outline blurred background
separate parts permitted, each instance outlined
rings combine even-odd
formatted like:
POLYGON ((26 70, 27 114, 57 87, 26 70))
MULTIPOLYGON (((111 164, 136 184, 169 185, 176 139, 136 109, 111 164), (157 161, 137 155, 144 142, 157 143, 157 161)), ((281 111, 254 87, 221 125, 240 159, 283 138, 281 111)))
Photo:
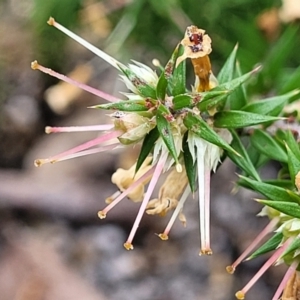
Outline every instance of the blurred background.
MULTIPOLYGON (((30 69, 30 62, 36 59, 43 65, 119 97, 118 91, 126 91, 115 69, 46 23, 50 16, 90 42, 125 63, 133 59, 152 66, 152 59, 156 58, 164 65, 178 41, 182 39, 186 26, 193 24, 206 30, 213 40, 212 65, 216 74, 235 45, 239 44, 238 56, 242 71, 246 72, 259 63, 265 67, 247 86, 249 96, 255 99, 285 93, 300 86, 300 33, 299 28, 300 0, 233 0, 229 1, 177 0, 160 1, 154 0, 0 0, 0 296, 1 300, 94 300, 167 300, 196 299, 225 300, 234 299, 234 293, 245 285, 263 263, 266 257, 242 264, 234 275, 228 275, 224 268, 234 261, 266 224, 267 220, 255 216, 262 208, 251 199, 257 195, 242 189, 233 195, 236 168, 226 160, 213 178, 212 187, 212 257, 199 257, 199 239, 197 201, 190 198, 184 209, 188 225, 184 229, 178 221, 172 230, 169 241, 163 242, 154 234, 162 232, 169 218, 144 216, 134 241, 135 251, 125 251, 123 244, 131 228, 139 206, 125 199, 103 220, 98 219, 97 211, 105 207, 104 199, 116 191, 109 179, 116 168, 129 166, 135 161, 137 149, 113 153, 99 154, 36 168, 33 164, 34 159, 53 155, 94 137, 92 133, 45 135, 44 126, 92 125, 102 123, 106 117, 104 112, 85 108, 103 102, 101 99, 63 83, 49 76, 30 69)), ((270 269, 247 295, 247 300, 271 299, 285 271, 285 265, 270 269)), ((273 178, 276 174, 276 165, 271 164, 262 169, 263 178, 273 178)), ((194 81, 190 64, 187 71, 190 82, 194 81)))

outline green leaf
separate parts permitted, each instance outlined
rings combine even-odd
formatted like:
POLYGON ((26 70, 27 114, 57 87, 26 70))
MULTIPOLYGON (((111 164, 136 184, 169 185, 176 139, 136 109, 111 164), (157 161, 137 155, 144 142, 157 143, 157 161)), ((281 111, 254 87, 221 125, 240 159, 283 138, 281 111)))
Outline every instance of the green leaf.
POLYGON ((178 156, 176 150, 173 136, 171 127, 169 122, 167 119, 168 117, 173 118, 172 114, 170 112, 165 106, 161 105, 159 105, 156 116, 157 128, 159 132, 159 133, 168 149, 176 164, 178 164, 178 156))
POLYGON ((157 99, 164 100, 165 98, 167 88, 169 80, 171 79, 173 71, 175 66, 176 60, 178 56, 178 51, 179 45, 177 45, 177 46, 173 52, 171 57, 164 69, 164 70, 160 76, 157 84, 156 91, 157 99))
MULTIPOLYGON (((173 75, 170 81, 171 94, 174 96, 181 95, 179 94, 184 94, 186 91, 186 60, 183 60, 175 69, 173 73, 173 75)), ((184 48, 181 44, 179 47, 178 53, 178 57, 182 55, 184 51, 184 48)))
POLYGON ((267 200, 256 199, 256 201, 264 205, 266 205, 279 211, 285 214, 296 218, 300 218, 300 207, 298 203, 292 202, 279 201, 267 200))
POLYGON ((193 162, 193 159, 189 149, 188 143, 187 141, 188 137, 188 133, 186 133, 184 137, 182 146, 183 150, 183 155, 186 171, 189 182, 190 188, 191 186, 191 191, 194 192, 196 191, 196 173, 197 175, 196 168, 196 163, 193 162))
POLYGON ((286 80, 284 85, 283 86, 280 90, 279 92, 282 94, 283 93, 285 93, 295 89, 299 88, 300 76, 300 66, 289 76, 288 80, 286 80))
POLYGON ((251 139, 251 144, 259 151, 271 159, 277 160, 281 162, 287 162, 287 156, 284 150, 278 144, 269 134, 264 131, 257 129, 256 128, 253 133, 250 139, 251 139))
POLYGON ((256 181, 249 178, 242 176, 238 176, 241 178, 239 179, 238 184, 244 187, 249 188, 255 191, 260 193, 269 199, 275 201, 293 202, 298 203, 300 204, 300 196, 293 192, 280 187, 263 182, 256 181))
POLYGON ((299 237, 295 237, 292 242, 287 248, 281 256, 280 258, 285 258, 287 256, 292 255, 292 258, 295 258, 293 257, 294 255, 296 250, 300 249, 300 239, 299 237))
POLYGON ((212 89, 212 91, 217 90, 226 90, 233 91, 236 89, 253 75, 261 69, 261 67, 260 66, 241 76, 230 81, 225 82, 212 89))
MULTIPOLYGON (((241 85, 236 89, 234 90, 230 96, 229 101, 231 110, 239 110, 244 106, 247 104, 247 99, 246 90, 244 86, 245 85, 241 85)), ((242 75, 241 69, 240 68, 240 64, 237 62, 236 61, 235 76, 233 77, 241 77, 242 75)))
POLYGON ((191 108, 197 105, 198 108, 202 111, 205 109, 200 109, 201 106, 201 108, 214 106, 219 102, 218 97, 219 96, 226 96, 227 91, 216 91, 212 92, 207 92, 191 94, 182 94, 178 95, 173 98, 173 104, 172 109, 177 110, 185 108, 191 108))
POLYGON ((185 126, 190 130, 200 137, 207 141, 220 147, 236 155, 240 156, 240 154, 234 150, 231 146, 218 135, 204 120, 198 116, 191 114, 193 113, 188 113, 184 119, 183 121, 185 126))
POLYGON ((255 113, 260 114, 258 113, 262 113, 265 115, 277 116, 282 112, 284 107, 288 102, 290 98, 296 94, 294 91, 287 94, 270 98, 253 102, 243 107, 242 110, 248 112, 255 113))
POLYGON ((261 167, 267 163, 267 162, 271 160, 266 156, 260 152, 251 144, 249 144, 247 148, 247 152, 250 158, 250 159, 255 167, 257 169, 261 167))
MULTIPOLYGON (((300 152, 299 145, 294 136, 291 130, 284 130, 283 133, 285 133, 285 137, 284 140, 295 156, 299 159, 300 159, 300 152)), ((277 138, 277 135, 276 136, 277 138)))
POLYGON ((201 112, 206 111, 208 111, 216 107, 224 104, 227 99, 228 95, 229 95, 229 91, 215 91, 211 90, 210 92, 206 92, 204 96, 197 106, 198 108, 201 112))
POLYGON ((300 170, 300 162, 299 157, 298 157, 291 151, 290 147, 286 144, 287 153, 288 157, 288 167, 290 174, 291 179, 294 183, 296 176, 300 170))
POLYGON ((172 103, 173 101, 173 106, 171 107, 175 110, 177 110, 185 108, 190 108, 192 107, 201 100, 201 94, 197 95, 181 94, 174 97, 172 103))
POLYGON ((150 131, 145 137, 143 141, 143 142, 138 159, 136 164, 135 173, 136 174, 145 160, 148 156, 152 150, 154 146, 156 141, 159 137, 159 133, 157 129, 157 127, 156 127, 150 131))
POLYGON ((233 155, 232 153, 228 153, 229 158, 238 166, 250 176, 251 176, 258 181, 260 181, 260 178, 248 155, 248 154, 237 134, 236 132, 232 130, 231 132, 233 139, 231 143, 231 147, 237 151, 241 156, 233 155))
POLYGON ((272 251, 276 249, 280 244, 283 238, 283 234, 281 232, 277 232, 266 242, 247 258, 247 260, 253 259, 264 254, 272 251))
POLYGON ((220 128, 241 128, 249 126, 254 125, 265 123, 278 120, 279 119, 278 117, 266 116, 266 115, 250 113, 242 111, 223 111, 215 114, 214 119, 214 126, 220 128))
POLYGON ((265 183, 273 185, 286 189, 294 189, 294 185, 292 184, 291 180, 278 179, 271 179, 267 180, 264 180, 265 183))
POLYGON ((130 112, 147 111, 148 109, 146 106, 146 101, 143 99, 139 100, 121 100, 118 102, 103 104, 92 106, 91 108, 103 109, 108 110, 128 111, 130 112))
POLYGON ((156 99, 156 91, 153 87, 149 85, 141 78, 128 68, 124 68, 124 66, 119 65, 119 68, 127 78, 128 78, 138 91, 141 96, 145 98, 149 98, 156 99))
POLYGON ((218 80, 220 84, 230 81, 233 79, 235 64, 238 45, 236 45, 224 64, 217 77, 218 80))

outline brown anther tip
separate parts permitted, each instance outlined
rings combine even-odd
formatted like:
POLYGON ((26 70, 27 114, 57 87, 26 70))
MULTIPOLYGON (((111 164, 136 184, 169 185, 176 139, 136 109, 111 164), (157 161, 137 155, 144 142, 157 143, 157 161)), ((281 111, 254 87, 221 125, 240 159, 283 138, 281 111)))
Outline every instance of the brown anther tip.
POLYGON ((109 197, 105 199, 105 202, 106 204, 110 204, 113 200, 113 198, 111 197, 109 197))
POLYGON ((126 250, 133 250, 134 248, 132 244, 128 242, 124 243, 124 246, 126 250))
POLYGON ((242 291, 238 291, 235 295, 235 296, 238 300, 242 300, 245 299, 245 295, 242 291))
POLYGON ((201 249, 199 253, 199 256, 206 255, 212 255, 213 253, 211 249, 201 249))
POLYGON ((34 162, 35 167, 39 167, 43 164, 42 161, 43 160, 38 159, 37 158, 34 162))
POLYGON ((159 238, 162 240, 168 240, 168 235, 164 233, 160 233, 162 234, 158 234, 159 238))
POLYGON ((36 59, 35 61, 31 62, 31 68, 34 70, 38 69, 39 65, 36 59))
POLYGON ((50 126, 46 126, 45 129, 45 133, 48 134, 52 133, 52 127, 50 126))
POLYGON ((51 16, 47 22, 48 25, 53 26, 54 26, 55 21, 56 20, 52 17, 51 16))
POLYGON ((98 213, 98 217, 101 219, 105 219, 106 217, 106 213, 102 211, 99 211, 98 213))
POLYGON ((228 266, 227 265, 226 270, 229 274, 233 274, 235 272, 235 268, 232 266, 228 266))

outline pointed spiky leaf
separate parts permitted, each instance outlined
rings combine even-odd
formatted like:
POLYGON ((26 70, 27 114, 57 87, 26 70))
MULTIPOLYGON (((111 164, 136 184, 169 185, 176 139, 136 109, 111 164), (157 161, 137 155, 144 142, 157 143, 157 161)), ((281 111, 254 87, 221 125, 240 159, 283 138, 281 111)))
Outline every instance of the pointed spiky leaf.
POLYGON ((289 75, 288 80, 285 81, 284 84, 280 90, 279 93, 285 93, 295 89, 297 89, 299 88, 300 76, 300 65, 291 75, 289 71, 289 75))
POLYGON ((171 57, 164 69, 164 70, 160 76, 157 84, 156 91, 157 99, 164 100, 165 98, 167 87, 169 82, 172 77, 172 76, 178 55, 178 51, 179 45, 177 45, 177 46, 173 52, 171 57))
POLYGON ((269 122, 278 120, 278 118, 276 117, 269 116, 258 114, 251 113, 240 111, 236 111, 230 110, 232 111, 224 111, 216 113, 214 117, 214 126, 215 126, 219 128, 241 128, 253 125, 261 124, 269 122))
POLYGON ((241 155, 236 151, 225 141, 201 118, 198 116, 191 114, 193 113, 188 113, 184 119, 184 125, 190 130, 200 137, 207 141, 220 147, 236 155, 241 155))
POLYGON ((260 193, 269 199, 275 201, 279 201, 294 202, 300 204, 300 196, 299 196, 295 193, 291 191, 287 191, 286 189, 273 185, 263 182, 256 181, 249 178, 243 176, 239 176, 240 180, 238 182, 239 185, 249 188, 255 191, 260 193))
POLYGON ((248 154, 236 132, 232 130, 231 132, 233 139, 231 143, 231 147, 237 151, 241 156, 233 155, 231 154, 233 153, 228 153, 229 158, 247 174, 252 177, 258 181, 260 181, 260 178, 248 155, 248 154))
POLYGON ((281 232, 277 232, 266 242, 253 253, 246 259, 248 260, 253 259, 264 254, 272 251, 276 249, 280 244, 283 238, 283 234, 281 232))
POLYGON ((195 192, 196 190, 196 173, 197 175, 196 168, 196 163, 193 162, 193 158, 190 152, 190 151, 187 140, 188 138, 188 133, 186 133, 184 137, 182 146, 183 150, 183 155, 186 171, 189 182, 190 187, 192 192, 195 192))
POLYGON ((294 187, 294 186, 291 182, 291 180, 277 179, 271 179, 267 180, 264 180, 265 183, 273 185, 289 190, 289 189, 293 189, 294 187))
POLYGON ((178 164, 178 157, 172 132, 172 130, 170 124, 168 120, 167 121, 168 117, 173 118, 172 114, 170 112, 165 106, 161 105, 159 105, 156 116, 157 128, 159 132, 159 133, 168 149, 171 155, 177 164, 178 164))
POLYGON ((265 200, 257 199, 258 202, 264 205, 266 205, 279 211, 283 213, 296 218, 300 218, 300 205, 294 202, 277 201, 269 200, 265 200))
POLYGON ((253 102, 243 107, 242 110, 245 111, 253 113, 262 113, 265 115, 277 116, 282 112, 283 108, 292 96, 296 94, 294 91, 287 94, 266 99, 253 102))
POLYGON ((127 111, 131 112, 146 111, 149 109, 146 107, 146 103, 144 99, 140 99, 142 100, 122 100, 118 102, 113 103, 101 104, 93 106, 92 108, 102 109, 109 110, 127 111))
POLYGON ((136 164, 135 173, 137 173, 143 163, 147 157, 148 157, 152 150, 154 146, 156 141, 159 137, 159 133, 156 127, 150 131, 145 137, 140 151, 138 159, 136 164))
POLYGON ((287 162, 287 156, 284 150, 278 144, 269 134, 264 131, 257 129, 253 131, 253 133, 250 139, 251 139, 251 144, 259 151, 271 159, 273 159, 277 160, 281 162, 287 162))
MULTIPOLYGON (((230 103, 230 109, 233 110, 239 110, 244 106, 247 104, 247 99, 246 90, 244 86, 245 85, 241 85, 234 91, 233 91, 228 102, 230 103)), ((234 77, 241 77, 242 75, 239 62, 236 62, 235 75, 234 77)))
MULTIPOLYGON (((173 75, 170 81, 170 85, 171 93, 173 96, 178 96, 176 95, 184 94, 186 91, 186 60, 183 60, 175 69, 173 73, 173 75)), ((184 47, 181 45, 180 44, 178 51, 178 57, 182 55, 184 51, 184 47)))
POLYGON ((226 101, 229 94, 229 91, 214 91, 212 90, 211 92, 207 92, 204 98, 199 102, 197 106, 198 108, 201 112, 210 110, 223 105, 226 101))
POLYGON ((299 237, 295 237, 291 243, 281 256, 281 258, 285 259, 286 257, 291 256, 292 256, 291 259, 295 258, 294 257, 295 252, 300 249, 300 239, 299 237))
POLYGON ((233 79, 235 64, 236 60, 236 56, 238 47, 238 45, 236 45, 224 64, 217 77, 218 80, 220 84, 227 82, 233 79))
POLYGON ((290 174, 291 179, 294 183, 296 175, 300 172, 300 157, 298 157, 291 151, 290 147, 286 144, 287 153, 288 157, 288 167, 290 174))
POLYGON ((247 152, 252 162, 256 169, 258 169, 267 163, 270 159, 266 156, 260 152, 251 144, 249 144, 247 148, 247 152))
MULTIPOLYGON (((277 140, 284 141, 285 141, 288 146, 295 156, 299 159, 300 159, 300 151, 298 141, 297 143, 296 139, 291 130, 282 130, 282 132, 284 135, 285 136, 280 139, 277 140)), ((279 133, 278 131, 275 136, 276 139, 277 137, 277 133, 279 133)), ((285 144, 284 145, 285 147, 285 144)))
POLYGON ((250 77, 261 69, 261 67, 257 67, 251 71, 239 77, 223 83, 212 89, 212 91, 217 90, 228 90, 233 91, 250 78, 250 77))

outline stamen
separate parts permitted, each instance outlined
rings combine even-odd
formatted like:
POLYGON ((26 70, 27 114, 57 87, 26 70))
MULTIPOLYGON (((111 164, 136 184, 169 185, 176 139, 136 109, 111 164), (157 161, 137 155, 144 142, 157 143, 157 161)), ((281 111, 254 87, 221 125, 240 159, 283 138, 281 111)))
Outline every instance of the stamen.
POLYGON ((124 247, 128 250, 133 249, 132 242, 133 239, 146 208, 151 196, 157 182, 163 170, 166 161, 168 156, 168 152, 167 151, 163 153, 162 153, 158 162, 155 168, 155 170, 152 178, 150 182, 146 193, 142 203, 140 207, 139 211, 134 223, 131 231, 127 240, 124 245, 124 247))
POLYGON ((127 67, 116 60, 112 57, 83 39, 60 24, 55 21, 54 18, 51 17, 48 21, 47 23, 52 26, 53 26, 64 33, 71 38, 76 41, 83 46, 88 49, 95 54, 119 70, 120 70, 120 66, 122 68, 126 68, 127 70, 127 67))
POLYGON ((272 231, 278 222, 279 220, 279 218, 273 218, 268 224, 253 241, 241 255, 231 266, 227 266, 226 269, 229 274, 233 274, 236 268, 248 255, 261 241, 266 235, 272 231))
POLYGON ((200 223, 200 227, 201 247, 199 255, 211 255, 212 251, 210 247, 210 171, 206 162, 205 157, 206 148, 204 149, 199 149, 197 146, 197 163, 198 175, 199 197, 200 223))
POLYGON ((52 133, 71 132, 77 132, 96 131, 105 131, 110 130, 115 126, 112 124, 106 124, 102 125, 98 125, 84 126, 79 126, 61 127, 54 127, 48 126, 45 128, 45 132, 48 134, 52 133))
POLYGON ((281 294, 282 294, 283 289, 287 286, 289 280, 297 268, 299 264, 299 261, 297 260, 295 261, 294 261, 288 269, 275 294, 272 300, 277 300, 279 299, 281 294))
POLYGON ((120 99, 94 88, 79 82, 59 73, 56 72, 39 64, 38 63, 37 61, 33 61, 31 64, 31 68, 34 70, 39 70, 44 73, 48 74, 63 81, 71 84, 88 92, 104 99, 110 102, 116 102, 120 101, 120 99))
POLYGON ((93 154, 104 152, 110 150, 112 150, 119 146, 119 143, 115 143, 115 144, 108 145, 100 147, 83 151, 67 156, 64 157, 60 159, 55 161, 55 162, 59 162, 71 159, 93 154))
POLYGON ((103 135, 87 142, 71 149, 69 150, 56 155, 45 159, 36 159, 34 163, 36 167, 38 167, 44 164, 49 163, 54 163, 64 158, 74 154, 78 152, 82 151, 97 145, 103 142, 114 139, 121 135, 124 132, 120 130, 116 131, 114 131, 103 135))
POLYGON ((210 187, 211 171, 206 162, 205 165, 205 190, 204 188, 205 194, 205 222, 204 241, 204 249, 201 249, 201 254, 210 255, 212 255, 212 251, 210 247, 210 187))
POLYGON ((177 205, 177 206, 172 215, 169 222, 166 227, 163 233, 162 233, 158 235, 162 240, 166 240, 168 239, 168 235, 178 215, 181 211, 186 200, 191 191, 190 187, 191 186, 187 185, 177 205))
POLYGON ((280 248, 275 251, 275 252, 261 268, 248 283, 243 289, 239 291, 235 294, 236 298, 240 300, 244 299, 246 294, 250 289, 256 282, 277 260, 286 249, 289 245, 292 240, 293 239, 288 239, 280 248))
MULTIPOLYGON (((123 192, 116 198, 107 206, 102 210, 98 212, 98 215, 100 219, 101 219, 105 218, 107 213, 123 199, 134 189, 139 185, 145 181, 154 171, 155 170, 155 166, 154 166, 150 169, 142 176, 137 180, 130 185, 130 187, 123 192)), ((113 195, 114 196, 116 193, 113 195)))

